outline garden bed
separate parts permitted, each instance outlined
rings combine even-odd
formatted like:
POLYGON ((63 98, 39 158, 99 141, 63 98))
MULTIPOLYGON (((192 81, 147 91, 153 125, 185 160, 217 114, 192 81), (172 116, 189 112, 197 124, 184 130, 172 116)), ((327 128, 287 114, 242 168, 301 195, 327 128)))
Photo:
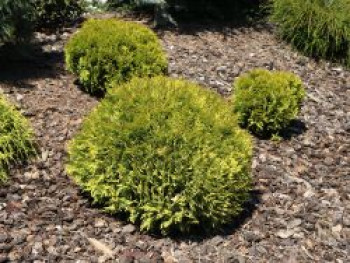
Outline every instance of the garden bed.
POLYGON ((133 225, 124 225, 123 220, 107 215, 90 205, 90 200, 81 194, 64 170, 66 158, 65 146, 79 128, 83 117, 98 103, 97 99, 86 94, 77 87, 74 77, 65 71, 62 50, 64 44, 74 29, 68 29, 56 35, 37 34, 36 39, 43 44, 44 53, 39 54, 34 61, 6 63, 1 63, 0 91, 8 94, 30 120, 36 132, 41 151, 38 159, 27 166, 12 170, 10 179, 6 186, 0 188, 0 261, 29 262, 59 261, 68 262, 103 262, 117 259, 121 262, 158 262, 232 262, 346 262, 349 257, 350 223, 350 137, 350 72, 339 66, 313 60, 300 55, 289 47, 276 39, 269 25, 262 25, 255 28, 236 28, 226 27, 220 31, 215 28, 188 24, 185 30, 158 31, 170 60, 169 75, 194 80, 216 90, 225 97, 231 93, 231 83, 239 74, 257 67, 291 71, 299 75, 306 85, 307 95, 299 120, 287 131, 285 140, 278 142, 256 139, 253 164, 254 198, 241 219, 235 222, 222 233, 216 233, 211 236, 190 236, 178 238, 163 238, 140 233, 133 225))

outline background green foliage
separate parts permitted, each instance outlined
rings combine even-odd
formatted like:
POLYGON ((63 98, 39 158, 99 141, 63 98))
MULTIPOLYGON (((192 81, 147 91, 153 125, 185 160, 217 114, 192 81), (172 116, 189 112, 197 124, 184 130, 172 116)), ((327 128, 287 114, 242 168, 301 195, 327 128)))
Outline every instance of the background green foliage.
POLYGON ((0 0, 0 45, 7 43, 14 43, 23 42, 27 40, 35 26, 41 28, 55 27, 64 25, 78 18, 82 13, 85 5, 83 0, 0 0))
POLYGON ((0 46, 5 43, 12 42, 10 43, 15 43, 26 40, 30 35, 32 27, 32 23, 33 19, 32 14, 32 7, 29 0, 1 0, 0 3, 0 46))
POLYGON ((250 172, 252 151, 251 137, 244 131, 240 129, 230 107, 219 96, 196 85, 182 80, 174 80, 163 77, 156 77, 149 79, 134 79, 128 83, 110 90, 107 96, 85 121, 81 131, 69 145, 69 160, 67 171, 84 190, 90 193, 94 200, 111 213, 122 212, 128 214, 130 222, 141 222, 141 230, 161 232, 165 234, 175 230, 186 232, 199 225, 208 231, 229 222, 243 210, 242 205, 247 200, 251 182, 250 172))
POLYGON ((2 95, 0 95, 0 183, 5 181, 7 174, 10 163, 11 164, 23 161, 36 152, 33 145, 33 133, 28 123, 25 118, 6 101, 2 95))
POLYGON ((293 119, 295 119, 299 111, 305 92, 303 84, 299 77, 291 73, 285 72, 272 72, 262 69, 255 69, 243 75, 236 80, 234 84, 234 96, 233 101, 234 107, 234 111, 238 114, 241 125, 251 130, 252 132, 262 136, 276 134, 280 131, 288 126, 293 119))
POLYGON ((84 4, 84 0, 33 0, 34 2, 35 12, 37 27, 41 28, 45 28, 56 27, 64 25, 73 21, 80 17, 83 11, 84 4))
POLYGON ((278 24, 278 31, 283 38, 292 43, 295 47, 303 52, 307 55, 322 58, 328 58, 335 61, 340 61, 350 67, 350 0, 272 0, 272 20, 278 24))
POLYGON ((110 83, 120 83, 128 80, 134 76, 152 76, 165 73, 167 69, 167 60, 156 34, 146 27, 137 23, 121 21, 113 19, 103 20, 93 20, 86 21, 81 30, 71 38, 65 49, 67 69, 78 75, 81 83, 88 92, 93 93, 104 91, 108 87, 110 83))
MULTIPOLYGON (((258 0, 167 0, 167 3, 172 7, 183 7, 183 9, 187 15, 187 17, 204 18, 218 19, 227 20, 236 20, 243 19, 257 11, 256 9, 262 1, 258 0)), ((184 15, 183 11, 178 15, 182 16, 184 15)))
POLYGON ((179 20, 188 19, 193 19, 200 20, 204 19, 227 20, 246 20, 247 17, 252 16, 256 14, 259 6, 265 0, 109 0, 108 3, 110 7, 118 7, 123 6, 124 8, 127 6, 139 10, 143 9, 148 10, 149 4, 158 5, 160 4, 165 5, 170 9, 167 10, 179 20))

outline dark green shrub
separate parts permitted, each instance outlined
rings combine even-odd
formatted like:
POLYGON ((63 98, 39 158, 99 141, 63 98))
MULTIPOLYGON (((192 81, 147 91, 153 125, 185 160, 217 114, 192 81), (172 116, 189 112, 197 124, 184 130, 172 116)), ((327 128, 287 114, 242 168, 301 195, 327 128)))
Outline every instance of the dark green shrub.
POLYGON ((130 82, 110 90, 106 97, 84 122, 82 130, 69 145, 69 160, 67 171, 84 190, 90 193, 94 200, 111 213, 127 213, 131 222, 141 223, 141 230, 160 232, 164 234, 174 231, 185 232, 200 226, 210 230, 229 222, 241 212, 243 203, 247 200, 251 182, 250 172, 252 151, 251 137, 245 131, 240 129, 230 107, 218 95, 185 81, 169 79, 165 77, 156 77, 149 79, 134 79, 130 82))
MULTIPOLYGON (((244 22, 248 17, 255 16, 259 9, 260 4, 265 0, 219 0, 221 1, 213 0, 109 0, 108 3, 111 8, 122 7, 128 7, 135 10, 140 11, 144 10, 149 12, 149 5, 164 5, 168 7, 168 11, 178 19, 180 20, 187 19, 185 20, 192 19, 201 20, 205 19, 226 20, 234 20, 238 22, 244 22)), ((162 9, 160 11, 164 11, 167 9, 162 9)))
POLYGON ((134 76, 152 76, 165 73, 167 69, 167 60, 156 34, 146 27, 137 23, 121 21, 113 19, 103 20, 97 20, 93 19, 86 22, 78 33, 73 36, 65 48, 66 62, 68 70, 78 75, 81 83, 88 92, 93 93, 104 91, 109 87, 110 83, 120 83, 128 80, 134 76))
POLYGON ((32 27, 31 26, 31 22, 33 21, 32 12, 32 6, 28 0, 1 0, 0 3, 0 46, 6 43, 15 43, 26 40, 30 35, 32 27))
POLYGON ((275 135, 283 129, 287 127, 293 119, 295 119, 299 111, 305 92, 303 84, 299 77, 291 73, 285 72, 272 72, 261 69, 256 69, 238 78, 234 84, 234 99, 233 97, 234 111, 239 115, 239 121, 243 127, 247 128, 258 135, 275 135))
POLYGON ((42 28, 48 28, 61 26, 71 22, 75 20, 80 17, 83 12, 84 0, 33 0, 35 8, 35 12, 37 23, 37 27, 42 28))
POLYGON ((12 164, 20 162, 25 160, 36 152, 33 146, 33 133, 26 119, 5 100, 1 94, 0 96, 0 183, 5 181, 7 177, 8 167, 12 164))
MULTIPOLYGON (((224 19, 222 20, 233 19, 237 20, 239 19, 243 19, 247 16, 252 15, 251 12, 256 12, 261 0, 219 0, 221 1, 213 0, 166 0, 168 4, 172 7, 177 6, 182 7, 188 16, 199 18, 224 19)), ((180 14, 180 16, 183 15, 183 10, 180 14)))
POLYGON ((350 0, 272 0, 272 21, 276 22, 278 26, 278 31, 281 36, 307 55, 319 58, 327 58, 336 61, 344 62, 346 66, 350 66, 350 0))

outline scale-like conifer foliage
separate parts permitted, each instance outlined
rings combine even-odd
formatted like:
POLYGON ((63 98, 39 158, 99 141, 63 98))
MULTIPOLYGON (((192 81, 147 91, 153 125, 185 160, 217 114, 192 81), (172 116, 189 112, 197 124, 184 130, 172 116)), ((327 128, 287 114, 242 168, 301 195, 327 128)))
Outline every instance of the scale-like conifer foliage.
POLYGON ((239 77, 234 84, 234 96, 233 100, 234 106, 234 111, 238 114, 241 125, 249 129, 253 132, 259 135, 275 135, 288 126, 292 120, 296 118, 305 94, 304 86, 300 78, 292 73, 279 71, 275 72, 271 72, 263 69, 255 69, 239 77))
POLYGON ((0 95, 0 182, 3 182, 7 179, 8 169, 10 165, 24 161, 29 157, 35 153, 35 149, 33 145, 33 133, 28 123, 24 117, 8 103, 2 95, 0 95))
POLYGON ((162 76, 149 79, 135 79, 128 83, 110 90, 109 94, 84 122, 82 129, 69 145, 69 155, 68 172, 82 189, 91 194, 94 200, 111 213, 126 213, 131 222, 140 223, 142 230, 166 233, 174 231, 186 232, 198 227, 210 230, 231 222, 233 218, 241 213, 248 198, 251 185, 250 171, 251 167, 252 147, 251 139, 247 132, 239 128, 228 104, 218 95, 186 81, 169 79, 162 76))
POLYGON ((116 19, 98 20, 93 19, 86 22, 77 34, 74 35, 67 45, 65 50, 67 69, 78 75, 81 83, 86 91, 93 93, 103 92, 109 87, 111 83, 121 83, 129 80, 136 75, 138 77, 160 75, 166 72, 168 63, 159 40, 155 33, 145 26, 132 22, 121 21, 116 19))

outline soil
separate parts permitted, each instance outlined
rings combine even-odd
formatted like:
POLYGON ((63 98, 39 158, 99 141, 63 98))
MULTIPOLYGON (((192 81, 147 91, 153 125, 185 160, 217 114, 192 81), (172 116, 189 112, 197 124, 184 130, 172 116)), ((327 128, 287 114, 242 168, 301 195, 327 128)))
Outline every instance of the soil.
POLYGON ((36 33, 37 56, 26 61, 2 61, 0 65, 0 92, 5 93, 29 119, 34 127, 40 148, 39 157, 26 165, 12 168, 9 182, 0 188, 0 262, 179 262, 350 262, 350 70, 323 61, 317 62, 299 54, 277 39, 270 25, 240 28, 228 27, 220 28, 188 24, 185 28, 158 31, 170 61, 169 74, 174 77, 181 77, 196 81, 226 97, 232 93, 232 82, 240 74, 256 67, 291 71, 302 77, 307 89, 307 96, 298 120, 285 132, 285 138, 280 142, 255 138, 255 151, 252 170, 255 183, 253 197, 244 214, 224 231, 208 236, 197 235, 182 237, 164 238, 141 233, 137 228, 116 217, 108 215, 92 205, 88 199, 65 173, 66 145, 79 128, 83 118, 98 103, 97 99, 86 94, 77 87, 75 77, 65 71, 62 51, 64 44, 75 28, 68 28, 56 34, 36 33))

